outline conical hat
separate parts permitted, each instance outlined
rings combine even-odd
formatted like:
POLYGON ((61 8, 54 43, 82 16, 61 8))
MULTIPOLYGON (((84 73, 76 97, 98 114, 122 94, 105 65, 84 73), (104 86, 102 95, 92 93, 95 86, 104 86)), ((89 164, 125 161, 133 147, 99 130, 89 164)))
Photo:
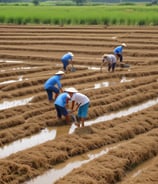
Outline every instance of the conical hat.
POLYGON ((65 73, 63 71, 59 71, 54 74, 59 75, 61 75, 65 73))
POLYGON ((72 93, 75 93, 79 91, 77 90, 73 87, 69 87, 71 88, 66 88, 64 91, 72 93))

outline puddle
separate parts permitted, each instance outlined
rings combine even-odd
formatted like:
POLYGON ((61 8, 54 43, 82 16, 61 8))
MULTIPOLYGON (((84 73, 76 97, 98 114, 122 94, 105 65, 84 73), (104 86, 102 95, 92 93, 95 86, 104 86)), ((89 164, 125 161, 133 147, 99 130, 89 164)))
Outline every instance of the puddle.
POLYGON ((128 174, 126 175, 129 177, 133 177, 134 178, 141 174, 142 172, 149 168, 149 166, 155 163, 155 158, 151 158, 153 159, 150 159, 144 162, 137 167, 131 172, 128 174))
POLYGON ((101 82, 103 83, 98 83, 94 85, 94 89, 97 89, 103 87, 108 87, 110 85, 109 82, 101 82))
POLYGON ((92 66, 93 67, 88 67, 89 70, 100 70, 100 67, 96 67, 92 66))
POLYGON ((120 82, 121 83, 130 82, 134 80, 135 79, 127 79, 124 75, 120 81, 119 80, 117 81, 110 81, 112 82, 106 81, 94 84, 94 87, 90 88, 92 87, 88 88, 84 89, 84 90, 99 89, 99 88, 112 86, 118 84, 120 82))
MULTIPOLYGON (((75 66, 73 67, 78 68, 83 68, 91 70, 100 70, 100 67, 92 66, 85 65, 81 65, 75 64, 75 66)), ((55 66, 59 67, 63 67, 63 65, 61 64, 56 64, 55 66)))
POLYGON ((94 87, 91 88, 87 88, 83 90, 97 89, 104 87, 108 87, 114 85, 118 84, 116 83, 118 82, 113 82, 105 81, 103 82, 94 84, 94 87))
POLYGON ((152 158, 148 160, 143 162, 143 163, 138 166, 131 171, 129 171, 126 175, 126 176, 122 182, 118 182, 118 184, 120 184, 126 180, 127 177, 127 181, 129 179, 135 178, 141 174, 143 172, 148 169, 151 165, 155 163, 155 158, 152 158))
POLYGON ((26 70, 38 68, 39 67, 17 67, 15 68, 11 69, 13 70, 26 70))
POLYGON ((129 82, 133 81, 135 79, 127 79, 124 75, 120 81, 120 83, 129 82))
POLYGON ((65 176, 73 170, 73 169, 81 167, 82 165, 87 163, 95 159, 95 158, 99 158, 101 156, 106 154, 111 150, 117 148, 119 145, 117 147, 115 146, 112 147, 112 146, 108 148, 108 147, 89 152, 89 153, 81 155, 82 156, 77 156, 71 159, 70 159, 64 163, 60 164, 54 168, 42 175, 37 177, 34 179, 24 183, 27 184, 44 184, 42 183, 52 184, 61 178, 65 176))
POLYGON ((137 177, 140 173, 141 175, 142 170, 139 170, 135 173, 134 173, 132 177, 137 177))
MULTIPOLYGON (((87 121, 85 121, 85 126, 87 126, 98 123, 105 121, 111 120, 115 118, 119 118, 123 116, 126 116, 131 114, 142 110, 157 104, 158 102, 158 97, 157 99, 151 100, 148 101, 139 105, 132 107, 129 108, 121 111, 109 114, 104 115, 97 118, 93 120, 87 121)), ((73 133, 75 131, 76 127, 73 123, 69 131, 69 134, 73 133)))
POLYGON ((5 101, 2 103, 0 103, 0 110, 2 110, 14 107, 19 106, 25 105, 30 102, 33 98, 34 97, 28 97, 30 98, 26 98, 21 100, 9 101, 5 101))
POLYGON ((0 82, 0 85, 6 84, 13 83, 25 80, 29 80, 27 79, 23 79, 23 76, 18 76, 20 77, 16 80, 10 80, 2 82, 0 82))
MULTIPOLYGON (((55 138, 63 136, 63 135, 67 135, 69 132, 70 126, 62 126, 58 127, 53 127, 56 131, 56 137, 55 138)), ((51 128, 50 128, 48 129, 53 129, 51 128)))
POLYGON ((113 41, 114 40, 118 38, 115 36, 112 37, 113 41))
POLYGON ((0 62, 11 63, 23 63, 23 61, 13 60, 11 60, 1 59, 0 62))
POLYGON ((11 143, 0 148, 0 158, 3 158, 8 156, 19 151, 21 151, 30 148, 34 146, 36 146, 47 141, 52 140, 60 136, 62 136, 66 134, 68 134, 70 126, 62 126, 60 127, 46 128, 41 131, 40 133, 20 139, 11 143))
MULTIPOLYGON (((14 142, 1 148, 0 149, 0 158, 8 156, 19 151, 24 150, 28 148, 32 147, 45 142, 49 140, 53 140, 58 137, 69 134, 71 134, 75 131, 76 127, 77 126, 73 123, 70 128, 70 126, 68 126, 50 127, 43 130, 39 133, 35 135, 24 138, 14 142)), ((101 116, 96 119, 88 121, 85 121, 85 126, 87 126, 104 121, 113 120, 111 119, 118 118, 124 116, 126 116, 135 112, 137 112, 144 109, 157 104, 158 102, 158 97, 157 99, 148 101, 148 102, 141 104, 137 106, 132 107, 128 109, 114 113, 109 114, 102 116, 101 116)))
POLYGON ((21 151, 28 148, 38 145, 47 141, 52 140, 56 137, 56 131, 55 129, 51 130, 50 130, 46 128, 47 129, 43 129, 40 133, 36 135, 30 136, 26 138, 21 139, 14 142, 1 148, 0 149, 0 158, 3 158, 8 156, 19 151, 21 151))

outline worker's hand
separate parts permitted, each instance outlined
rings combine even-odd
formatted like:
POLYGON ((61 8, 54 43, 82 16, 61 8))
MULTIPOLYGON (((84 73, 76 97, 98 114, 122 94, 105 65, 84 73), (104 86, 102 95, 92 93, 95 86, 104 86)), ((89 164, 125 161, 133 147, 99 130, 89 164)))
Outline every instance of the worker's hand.
POLYGON ((75 110, 76 112, 78 110, 78 106, 75 110))
POLYGON ((74 113, 76 111, 72 109, 71 108, 71 112, 74 113))

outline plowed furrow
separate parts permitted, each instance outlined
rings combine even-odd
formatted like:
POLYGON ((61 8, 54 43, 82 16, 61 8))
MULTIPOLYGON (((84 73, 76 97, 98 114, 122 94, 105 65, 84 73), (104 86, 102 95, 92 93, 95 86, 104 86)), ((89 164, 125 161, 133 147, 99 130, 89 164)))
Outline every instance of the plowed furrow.
MULTIPOLYGON (((78 183, 76 184, 85 183, 99 183, 97 184, 106 183, 116 183, 122 179, 129 170, 138 165, 142 162, 153 157, 158 154, 158 148, 156 145, 157 140, 156 135, 151 136, 150 133, 141 137, 140 138, 140 142, 138 139, 130 142, 124 145, 119 147, 115 150, 110 151, 107 155, 103 156, 100 158, 95 160, 88 164, 84 165, 84 167, 75 170, 70 174, 57 182, 55 182, 56 184, 61 183, 59 184, 73 183, 78 183), (141 140, 147 141, 148 145, 144 144, 141 140), (111 161, 114 164, 110 164, 111 161), (77 182, 76 182, 76 178, 77 178, 77 182)), ((152 132, 156 132, 156 129, 155 131, 152 132)))
MULTIPOLYGON (((77 154, 81 154, 90 150, 98 148, 106 145, 111 143, 118 142, 122 140, 127 140, 127 139, 137 137, 136 135, 140 134, 141 131, 136 131, 136 126, 140 130, 140 126, 144 129, 144 133, 148 131, 149 130, 149 126, 154 127, 151 125, 153 121, 152 118, 149 124, 145 125, 141 120, 132 127, 131 126, 137 116, 133 115, 130 121, 131 121, 130 125, 126 124, 129 133, 128 135, 125 127, 116 132, 116 127, 108 129, 106 135, 102 123, 100 131, 96 131, 98 126, 91 127, 91 131, 86 135, 80 130, 77 134, 71 135, 71 140, 69 136, 65 136, 54 141, 50 141, 35 148, 30 149, 25 151, 25 155, 21 152, 13 155, 5 159, 0 160, 1 164, 1 173, 6 173, 3 175, 7 177, 8 172, 12 171, 11 173, 17 177, 12 178, 12 182, 19 179, 19 175, 23 181, 32 173, 31 178, 37 174, 37 171, 39 175, 39 168, 41 173, 51 167, 58 162, 62 162, 70 157, 74 156, 77 154), (25 168, 25 172, 20 172, 21 167, 25 168), (19 171, 17 175, 15 172, 15 166, 17 171, 19 171), (63 144, 65 140, 68 144, 63 144), (77 140, 80 136, 80 141, 77 140), (12 168, 8 167, 12 165, 12 168), (48 147, 49 149, 50 152, 48 152, 48 147), (148 130, 146 128, 147 125, 148 130)), ((134 139, 132 143, 128 142, 125 144, 126 148, 125 150, 124 147, 116 149, 116 151, 112 151, 109 156, 113 154, 121 159, 122 158, 128 158, 128 162, 126 162, 127 165, 122 167, 125 169, 130 169, 134 164, 138 164, 143 161, 157 154, 158 149, 157 148, 157 128, 146 135, 141 135, 139 139, 134 139), (144 140, 148 142, 148 144, 143 144, 145 143, 139 140, 144 140), (137 153, 133 159, 134 152, 138 152, 137 153)), ((153 113, 154 111, 153 107, 145 112, 149 112, 151 109, 153 113)), ((3 179, 1 178, 2 181, 6 181, 4 176, 3 179)), ((104 124, 107 126, 107 123, 104 124)), ((84 168, 83 171, 84 174, 84 168)))
POLYGON ((98 158, 75 170, 55 183, 83 183, 112 184, 117 183, 121 184, 130 183, 156 184, 157 176, 157 165, 149 164, 149 168, 134 178, 125 176, 137 169, 142 164, 155 157, 157 162, 158 148, 158 115, 157 117, 158 107, 157 101, 158 95, 158 31, 157 26, 95 26, 74 26, 24 25, 20 26, 16 25, 0 25, 0 109, 0 146, 2 149, 9 145, 16 145, 16 141, 21 141, 26 138, 28 142, 30 137, 40 136, 44 129, 49 129, 54 130, 57 135, 50 140, 30 148, 24 146, 22 150, 0 159, 0 183, 11 184, 18 184, 42 174, 52 168, 59 167, 59 163, 73 162, 69 158, 74 159, 76 155, 84 158, 83 153, 87 154, 92 150, 105 149, 105 146, 111 147, 115 144, 115 149, 110 151, 102 157, 98 158), (53 103, 49 104, 46 91, 43 86, 46 80, 59 70, 62 70, 62 64, 60 60, 63 54, 69 51, 74 53, 74 62, 75 72, 68 72, 61 80, 63 88, 70 87, 74 87, 84 94, 88 96, 90 100, 90 105, 87 118, 85 122, 85 127, 76 128, 72 134, 69 132, 73 126, 66 125, 65 119, 59 120, 56 117, 56 111, 53 103), (118 62, 116 66, 115 72, 108 72, 106 65, 100 73, 100 65, 102 61, 102 55, 112 53, 114 48, 124 42, 128 45, 123 51, 124 63, 131 65, 127 68, 120 67, 118 62), (31 97, 33 99, 23 105, 18 102, 31 97))

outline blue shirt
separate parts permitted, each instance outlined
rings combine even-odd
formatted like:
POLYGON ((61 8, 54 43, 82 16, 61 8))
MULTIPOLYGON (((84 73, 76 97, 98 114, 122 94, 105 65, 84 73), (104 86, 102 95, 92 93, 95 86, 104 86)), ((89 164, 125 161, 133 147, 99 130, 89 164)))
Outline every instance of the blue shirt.
POLYGON ((113 52, 115 53, 113 54, 122 54, 123 48, 123 46, 119 46, 115 48, 113 52))
POLYGON ((68 53, 64 55, 61 59, 63 61, 67 61, 72 60, 72 55, 68 53))
POLYGON ((60 93, 62 94, 58 95, 54 103, 56 105, 63 107, 67 106, 66 105, 67 98, 71 99, 70 98, 70 97, 68 93, 64 92, 65 93, 60 93))
POLYGON ((50 89, 51 90, 53 86, 57 84, 58 88, 60 89, 62 86, 60 82, 61 76, 62 75, 55 75, 53 76, 46 81, 44 85, 44 89, 50 89))

